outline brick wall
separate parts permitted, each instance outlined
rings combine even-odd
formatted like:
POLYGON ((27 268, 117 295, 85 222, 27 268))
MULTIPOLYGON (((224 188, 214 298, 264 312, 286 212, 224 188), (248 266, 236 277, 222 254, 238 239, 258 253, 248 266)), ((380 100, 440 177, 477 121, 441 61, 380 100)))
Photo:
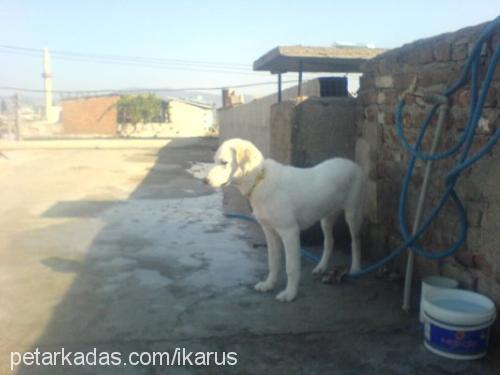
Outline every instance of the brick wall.
POLYGON ((107 96, 105 97, 98 97, 74 99, 70 99, 62 101, 62 111, 63 133, 77 135, 117 135, 117 109, 116 105, 120 96, 107 96))
MULTIPOLYGON (((401 243, 397 214, 399 192, 408 161, 408 157, 396 136, 395 127, 395 107, 399 96, 410 84, 414 78, 418 76, 418 89, 441 92, 458 78, 475 40, 486 24, 482 24, 455 32, 417 41, 389 51, 371 60, 366 63, 360 85, 357 120, 358 126, 358 138, 356 146, 356 159, 369 174, 369 196, 366 247, 373 257, 381 257, 401 243)), ((429 261, 416 257, 416 275, 421 277, 430 274, 444 274, 459 279, 464 287, 489 295, 500 305, 500 144, 489 155, 482 159, 460 177, 457 190, 467 209, 470 227, 466 244, 455 256, 442 261, 429 261)), ((441 149, 448 148, 462 135, 468 115, 469 86, 460 90, 452 99, 441 143, 441 149)), ((500 68, 497 68, 495 78, 489 93, 472 153, 484 144, 499 123, 500 83, 500 68)), ((458 224, 454 209, 446 206, 442 216, 423 237, 422 244, 438 250, 447 247, 453 240, 458 224)), ((429 108, 423 107, 419 100, 409 99, 404 114, 404 127, 410 142, 414 142, 419 125, 429 108)), ((454 161, 438 162, 435 167, 428 205, 435 203, 443 187, 443 178, 454 161)), ((499 30, 482 53, 482 71, 490 60, 492 49, 500 43, 499 30)), ((409 200, 415 203, 422 178, 422 165, 418 165, 409 200)), ((395 265, 401 268, 407 258, 401 257, 395 265)), ((424 149, 428 149, 431 137, 424 140, 424 149)), ((411 210, 409 217, 413 218, 415 210, 411 210)))

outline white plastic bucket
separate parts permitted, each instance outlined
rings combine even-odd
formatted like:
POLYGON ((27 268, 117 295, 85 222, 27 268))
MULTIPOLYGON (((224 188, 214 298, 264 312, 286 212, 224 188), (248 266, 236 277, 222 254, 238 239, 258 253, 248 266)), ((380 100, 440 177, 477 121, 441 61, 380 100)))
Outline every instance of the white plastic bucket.
POLYGON ((429 276, 422 280, 421 296, 420 303, 420 315, 419 313, 420 322, 423 323, 424 321, 423 309, 422 304, 425 297, 428 293, 436 290, 448 288, 449 289, 454 289, 458 287, 458 281, 454 279, 446 277, 440 276, 429 276))
POLYGON ((486 354, 489 341, 490 328, 496 317, 496 309, 494 303, 488 298, 480 294, 469 291, 454 289, 443 289, 430 292, 423 299, 424 325, 425 331, 424 344, 430 351, 447 358, 467 360, 481 358, 486 354))

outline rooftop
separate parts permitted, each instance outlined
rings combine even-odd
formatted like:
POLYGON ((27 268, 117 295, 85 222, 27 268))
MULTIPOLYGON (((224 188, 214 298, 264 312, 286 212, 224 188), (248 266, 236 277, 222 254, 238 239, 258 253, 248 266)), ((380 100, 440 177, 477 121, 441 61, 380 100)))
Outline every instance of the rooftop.
POLYGON ((386 49, 379 48, 357 47, 348 46, 344 47, 319 47, 297 46, 278 46, 265 54, 253 63, 253 68, 257 71, 269 71, 273 73, 298 72, 302 70, 304 72, 329 72, 333 73, 356 72, 361 72, 361 64, 365 61, 374 57, 386 51, 386 49))

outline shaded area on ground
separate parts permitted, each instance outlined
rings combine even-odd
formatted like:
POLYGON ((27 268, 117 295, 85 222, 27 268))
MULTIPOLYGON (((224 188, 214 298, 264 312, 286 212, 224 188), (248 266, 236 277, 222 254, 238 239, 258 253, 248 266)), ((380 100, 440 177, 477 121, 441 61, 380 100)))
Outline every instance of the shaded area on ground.
MULTIPOLYGON (((238 365, 222 369, 211 367, 110 366, 94 368, 74 367, 20 367, 16 374, 86 374, 90 373, 151 374, 170 372, 177 374, 237 373, 396 374, 497 373, 500 369, 498 350, 492 350, 483 361, 463 362, 442 359, 424 349, 417 314, 408 316, 400 308, 401 284, 368 277, 335 285, 325 285, 311 275, 312 263, 303 260, 303 273, 298 300, 285 305, 274 300, 276 292, 261 294, 253 291, 253 285, 267 273, 267 259, 261 232, 254 224, 225 218, 222 211, 223 196, 204 185, 193 174, 202 174, 217 145, 214 139, 178 139, 160 149, 64 151, 63 155, 48 151, 38 151, 10 173, 4 187, 10 195, 9 202, 4 198, 2 227, 0 251, 0 332, 0 373, 9 373, 8 353, 14 350, 67 351, 107 351, 112 352, 173 351, 177 346, 192 351, 232 351, 238 353, 238 365), (29 174, 29 169, 59 160, 61 164, 29 174), (31 188, 37 178, 44 183, 31 188)), ((336 249, 334 262, 347 262, 346 255, 336 249)), ((232 203, 230 191, 225 197, 226 207, 232 203)), ((285 279, 282 273, 278 288, 284 288, 285 279)))

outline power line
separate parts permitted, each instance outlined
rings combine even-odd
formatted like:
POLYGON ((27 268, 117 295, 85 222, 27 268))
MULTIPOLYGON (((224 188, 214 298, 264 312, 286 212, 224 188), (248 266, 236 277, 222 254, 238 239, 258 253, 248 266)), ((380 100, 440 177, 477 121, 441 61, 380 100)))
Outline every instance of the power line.
MULTIPOLYGON (((172 70, 203 71, 215 73, 249 74, 253 75, 262 73, 251 70, 251 66, 244 64, 200 61, 173 59, 151 58, 128 56, 112 55, 89 53, 82 53, 56 50, 52 50, 51 54, 54 59, 81 62, 106 63, 108 64, 156 68, 172 70)), ((7 45, 0 45, 1 50, 0 53, 35 57, 39 58, 43 51, 42 49, 30 48, 7 45)))
MULTIPOLYGON (((117 93, 162 92, 187 91, 212 91, 225 89, 229 88, 233 89, 251 87, 270 85, 276 85, 276 82, 264 82, 223 86, 213 87, 203 87, 181 88, 143 88, 121 89, 105 89, 83 90, 52 90, 53 93, 65 94, 108 93, 117 93)), ((6 86, 0 86, 0 90, 37 93, 43 93, 46 91, 42 89, 33 89, 16 87, 6 86)), ((283 84, 293 83, 297 82, 294 80, 282 81, 283 84)))
MULTIPOLYGON (((184 70, 189 71, 231 74, 247 74, 251 75, 262 74, 269 74, 266 72, 257 72, 242 68, 249 66, 245 64, 201 61, 173 59, 153 58, 104 54, 71 52, 72 51, 51 50, 51 55, 57 59, 80 62, 103 63, 109 64, 172 70, 184 70)), ((169 88, 149 88, 127 89, 108 89, 86 90, 53 90, 54 93, 67 94, 77 93, 75 94, 116 93, 147 92, 197 91, 211 91, 229 88, 242 88, 277 84, 269 81, 267 82, 257 82, 246 84, 229 85, 213 87, 169 88)), ((0 44, 0 54, 12 54, 40 58, 44 51, 43 49, 32 48, 0 44)), ((23 92, 41 93, 45 90, 4 86, 0 90, 7 90, 23 92)), ((294 83, 296 80, 286 80, 282 84, 294 83)))
MULTIPOLYGON (((86 57, 90 57, 111 58, 125 60, 134 60, 149 61, 153 60, 159 62, 169 62, 186 63, 201 64, 220 65, 231 66, 248 67, 248 64, 236 63, 218 62, 214 62, 195 60, 169 59, 162 58, 140 57, 135 56, 115 55, 106 54, 86 53, 74 52, 58 50, 50 50, 51 54, 68 55, 86 57)), ((0 47, 8 49, 28 51, 32 52, 43 53, 44 51, 43 49, 31 48, 8 45, 0 45, 0 47)))
MULTIPOLYGON (((103 63, 106 64, 127 66, 136 67, 150 68, 164 70, 176 70, 198 72, 218 73, 225 74, 246 75, 250 75, 254 76, 263 74, 260 72, 247 71, 235 70, 225 70, 221 69, 209 68, 184 66, 169 66, 154 64, 139 63, 127 62, 117 62, 102 60, 78 58, 64 57, 60 57, 57 59, 62 60, 78 62, 103 63)), ((37 55, 33 55, 28 53, 18 52, 7 52, 10 54, 41 58, 37 55)), ((6 52, 4 51, 0 51, 0 54, 6 52)))

